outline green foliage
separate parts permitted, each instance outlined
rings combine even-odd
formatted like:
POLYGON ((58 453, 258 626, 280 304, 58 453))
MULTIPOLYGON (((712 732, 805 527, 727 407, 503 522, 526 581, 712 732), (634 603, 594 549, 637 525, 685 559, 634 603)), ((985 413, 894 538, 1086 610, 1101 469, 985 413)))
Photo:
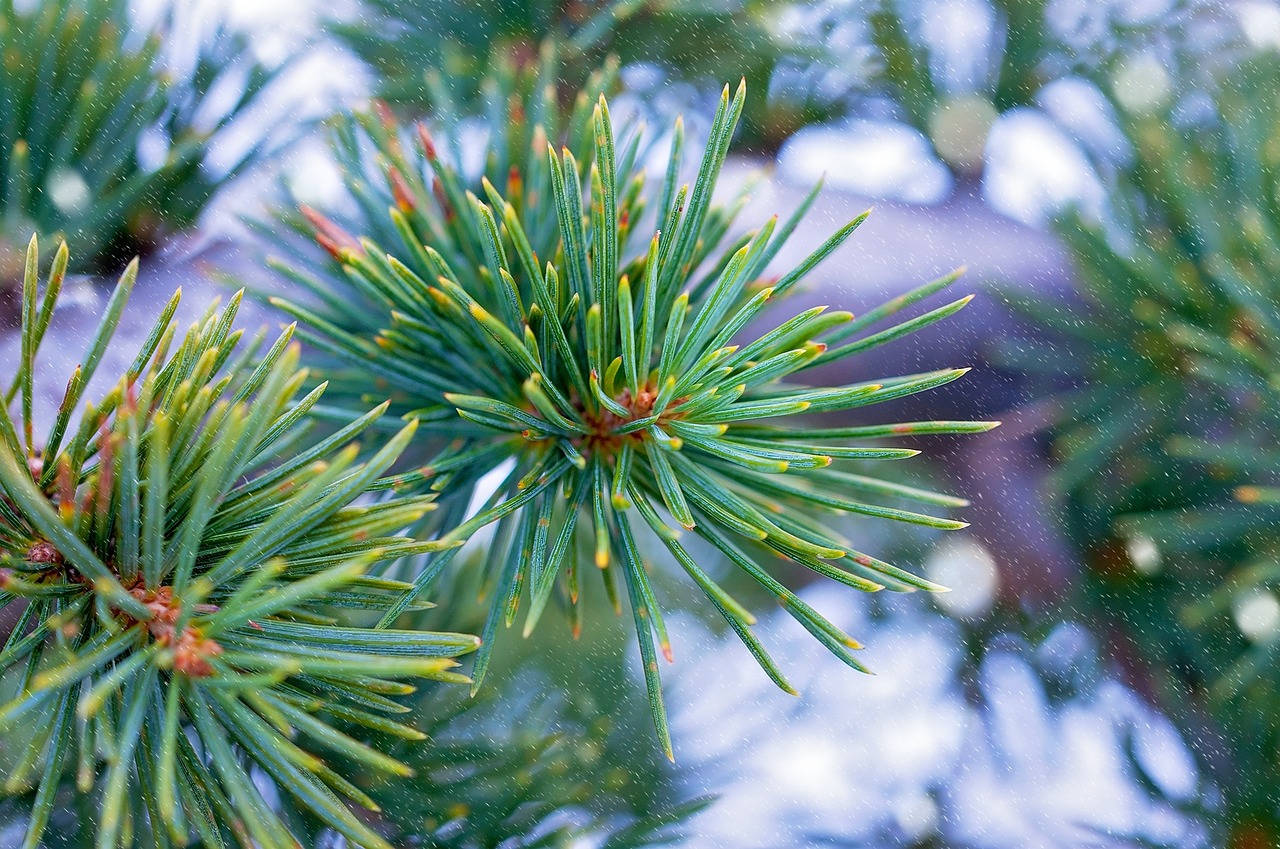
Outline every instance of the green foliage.
MULTIPOLYGON (((577 637, 564 628, 541 627, 528 639, 499 641, 483 691, 469 695, 460 688, 425 689, 412 706, 432 744, 423 747, 387 739, 385 751, 413 768, 416 775, 370 786, 370 794, 383 806, 392 843, 462 848, 496 846, 608 846, 612 849, 679 844, 691 827, 689 822, 710 800, 689 798, 691 786, 706 785, 705 777, 669 763, 654 747, 642 682, 617 659, 631 641, 630 623, 616 617, 603 596, 584 599, 584 619, 591 624, 577 637)), ((489 612, 482 565, 490 553, 484 546, 469 547, 433 591, 450 603, 412 614, 404 620, 414 629, 479 633, 489 612)))
POLYGON ((380 784, 373 792, 396 827, 399 841, 448 849, 571 847, 587 840, 608 849, 633 849, 668 845, 681 839, 681 826, 709 802, 703 798, 679 805, 646 804, 654 790, 643 771, 632 767, 636 752, 622 749, 609 717, 599 715, 599 706, 527 693, 512 699, 514 686, 539 684, 537 676, 525 675, 504 688, 508 695, 500 702, 484 698, 462 702, 433 695, 417 707, 431 721, 424 729, 433 742, 425 747, 398 742, 387 752, 415 769, 415 776, 380 784), (509 722, 512 714, 521 716, 518 723, 509 722))
MULTIPOLYGON (((329 141, 350 196, 350 203, 321 214, 305 205, 277 211, 277 221, 254 222, 259 233, 286 259, 273 261, 276 270, 369 332, 378 330, 380 317, 375 310, 348 311, 339 307, 343 299, 334 296, 332 254, 356 243, 342 234, 355 233, 378 244, 398 244, 402 231, 388 207, 413 208, 419 198, 439 195, 448 189, 442 180, 424 177, 428 164, 423 147, 426 139, 445 148, 441 154, 450 164, 471 161, 466 155, 472 141, 467 129, 477 129, 462 79, 435 77, 432 82, 441 105, 433 111, 434 134, 422 127, 406 145, 394 115, 380 103, 374 112, 337 114, 328 121, 329 141)), ((597 100, 618 90, 618 65, 610 60, 587 76, 581 88, 570 89, 571 95, 557 82, 562 67, 555 42, 544 42, 536 63, 521 63, 500 55, 485 77, 484 152, 480 175, 464 174, 451 166, 456 190, 482 192, 483 179, 523 198, 522 222, 535 254, 551 255, 559 242, 557 211, 547 185, 523 187, 524 176, 545 173, 548 144, 564 144, 581 160, 591 155, 592 141, 589 129, 597 100)), ((358 290, 350 293, 372 308, 379 301, 358 290)))
POLYGON ((245 167, 251 152, 215 172, 205 165, 211 141, 246 109, 272 75, 251 59, 243 39, 221 29, 204 40, 190 70, 180 74, 167 67, 163 53, 166 31, 176 19, 139 39, 125 0, 53 0, 31 4, 0 3, 0 172, 5 181, 0 197, 0 287, 21 279, 21 244, 33 229, 44 237, 64 236, 76 242, 83 257, 74 270, 117 271, 135 250, 149 246, 164 233, 191 225, 215 190, 245 167), (160 162, 144 161, 138 147, 144 135, 164 143, 160 162), (245 75, 228 103, 220 102, 233 91, 225 83, 243 69, 245 75), (208 96, 216 84, 220 87, 217 100, 208 96))
MULTIPOLYGON (((529 151, 508 174, 503 192, 486 179, 474 193, 456 163, 424 127, 411 142, 388 120, 364 119, 359 136, 338 147, 360 205, 371 218, 381 197, 394 233, 388 245, 354 238, 336 222, 313 211, 308 216, 333 261, 312 276, 294 275, 316 296, 313 304, 274 299, 306 327, 299 333, 337 363, 325 371, 335 409, 360 406, 368 393, 390 398, 393 411, 418 420, 423 434, 413 468, 387 482, 399 494, 440 490, 446 497, 435 528, 441 545, 460 546, 485 525, 497 524, 489 568, 491 607, 473 677, 480 685, 499 626, 510 626, 527 595, 526 634, 554 598, 577 626, 586 563, 594 565, 616 610, 625 591, 632 609, 654 720, 670 753, 656 655, 672 653, 637 531, 651 531, 785 691, 792 687, 750 630, 755 618, 704 570, 680 536, 689 530, 713 546, 851 667, 864 668, 851 651, 859 645, 782 585, 765 565, 776 556, 859 590, 940 588, 859 550, 820 516, 850 512, 950 530, 964 523, 876 503, 881 498, 954 508, 966 502, 860 473, 863 462, 900 460, 919 452, 880 444, 883 437, 985 431, 990 423, 941 422, 816 428, 796 415, 845 412, 943 385, 965 370, 947 370, 827 388, 805 384, 804 373, 932 324, 963 307, 965 298, 882 330, 873 327, 952 282, 951 274, 856 318, 847 312, 810 308, 758 335, 745 332, 851 234, 865 215, 844 226, 795 268, 775 280, 762 277, 815 195, 781 225, 776 218, 737 238, 730 235, 742 196, 724 207, 711 200, 746 94, 725 89, 693 185, 680 183, 684 134, 677 123, 667 172, 655 193, 639 163, 640 133, 629 133, 617 144, 605 98, 574 111, 565 145, 556 151, 535 126, 529 151), (496 489, 470 519, 464 513, 486 474, 496 476, 496 489), (438 455, 426 449, 447 440, 438 455), (366 179, 381 174, 378 190, 366 179)), ((451 547, 419 563, 413 586, 382 620, 386 625, 429 588, 459 550, 451 547)))
POLYGON ((1231 39, 1218 18, 1218 6, 1199 0, 1179 0, 1157 14, 1138 16, 1128 4, 1104 2, 1080 5, 1036 0, 984 0, 962 6, 972 46, 962 53, 938 35, 941 7, 916 0, 864 0, 852 3, 812 3, 809 12, 821 23, 813 31, 852 30, 843 37, 865 39, 868 51, 824 52, 812 64, 848 81, 833 88, 863 97, 886 96, 897 106, 903 119, 923 133, 950 168, 960 174, 982 172, 985 141, 995 119, 1014 109, 1037 106, 1042 89, 1055 80, 1076 75, 1109 91, 1128 62, 1147 57, 1184 90, 1224 56, 1231 39))
MULTIPOLYGON (((377 829, 395 846, 420 845, 443 849, 484 849, 501 846, 517 849, 571 849, 586 842, 609 849, 647 849, 681 842, 688 821, 710 803, 706 797, 673 805, 665 802, 667 791, 636 763, 635 734, 601 714, 606 706, 592 702, 568 704, 527 693, 513 699, 514 688, 546 684, 527 674, 508 685, 503 700, 450 697, 439 689, 411 703, 420 730, 431 739, 426 743, 378 734, 369 743, 413 771, 413 775, 369 776, 366 766, 337 754, 329 763, 358 782, 380 809, 377 829), (509 721, 516 710, 521 721, 509 721)), ((91 849, 96 843, 96 813, 68 780, 61 785, 44 845, 51 849, 91 849)), ((21 832, 30 811, 29 797, 0 801, 0 834, 21 832)), ((291 814, 299 842, 309 846, 326 845, 335 832, 313 817, 299 818, 291 814)), ((338 722, 337 727, 368 740, 368 730, 338 722)))
MULTIPOLYGON (((947 69, 940 67, 932 45, 922 38, 918 26, 921 9, 911 3, 890 1, 879 4, 867 17, 872 41, 882 62, 881 82, 891 89, 914 125, 925 129, 948 97, 948 81, 943 76, 947 69)), ((973 88, 989 92, 991 103, 1000 110, 1026 105, 1042 83, 1040 72, 1049 39, 1043 19, 1048 0, 996 0, 990 6, 1006 39, 1002 50, 997 50, 994 59, 973 88)))
MULTIPOLYGON (((1198 128, 1180 126, 1167 114, 1125 115, 1124 122, 1134 158, 1131 167, 1117 175, 1110 219, 1098 225, 1075 214, 1060 225, 1082 276, 1082 305, 1012 302, 1033 316, 1053 337, 1044 348, 1027 347, 1018 358, 1021 363, 1039 362, 1047 373, 1081 383, 1063 394, 1056 449, 1062 458, 1056 485, 1079 502, 1080 521, 1090 537, 1106 536, 1116 515, 1215 497, 1225 492, 1221 475, 1183 479, 1188 467, 1178 459, 1207 463, 1229 473, 1247 472, 1258 456, 1244 445, 1224 439, 1224 427, 1248 435, 1270 408, 1264 401, 1275 300, 1270 294, 1277 269, 1277 205, 1272 180, 1274 146, 1270 139, 1280 113, 1267 88, 1274 72, 1271 60, 1248 65, 1221 87, 1216 121, 1198 128)), ((1229 525, 1187 542, 1210 545, 1240 530, 1229 525)))
MULTIPOLYGON (((792 50, 772 26, 777 4, 755 0, 507 0, 478 4, 467 0, 410 0, 362 0, 359 14, 350 22, 333 22, 332 32, 378 72, 378 96, 412 111, 434 114, 437 109, 460 105, 475 113, 485 113, 488 96, 483 82, 490 67, 507 61, 518 66, 534 58, 539 46, 555 42, 563 60, 558 82, 575 87, 612 54, 625 66, 640 63, 656 66, 671 80, 700 81, 743 76, 754 90, 765 92, 776 67, 792 50), (456 97, 441 97, 441 80, 461 89, 456 97)), ((823 116, 792 113, 760 99, 745 116, 744 141, 754 146, 774 147, 805 121, 823 116)))
POLYGON ((1082 276, 1081 306, 1023 304, 1051 334, 1045 343, 1027 343, 1018 361, 1040 363, 1079 385, 1058 395, 1055 449, 1061 458, 1054 483, 1068 498, 1070 528, 1087 552, 1097 580, 1096 605, 1100 615, 1122 618, 1171 709, 1184 715, 1208 708, 1233 742, 1234 768, 1224 775, 1238 820, 1270 821, 1270 840, 1280 833, 1275 820, 1280 693, 1275 686, 1280 635, 1269 617, 1277 596, 1276 445, 1280 432, 1280 289, 1280 153, 1275 142, 1280 126, 1280 69, 1270 53, 1245 64, 1223 83, 1212 120, 1188 128, 1168 112, 1123 116, 1134 157, 1131 168, 1117 176, 1111 220, 1095 226, 1076 216, 1062 225, 1082 276))
POLYGON ((440 96, 440 79, 450 80, 464 89, 462 104, 475 114, 485 112, 484 70, 499 61, 525 62, 545 40, 558 42, 566 60, 561 82, 577 82, 613 53, 624 67, 640 63, 658 66, 672 82, 744 76, 753 90, 769 94, 747 105, 739 145, 771 152, 798 128, 842 115, 883 112, 886 104, 929 139, 939 156, 959 175, 980 173, 987 136, 996 118, 1014 109, 1038 106, 1041 90, 1055 80, 1075 75, 1109 90, 1131 61, 1151 61, 1168 73, 1177 89, 1192 90, 1236 47, 1237 35, 1217 4, 1204 0, 1179 0, 1157 14, 1138 16, 1128 4, 1107 2, 1082 6, 1038 0, 984 0, 961 7, 971 49, 961 54, 929 25, 943 14, 941 7, 916 0, 793 0, 769 3, 752 0, 505 0, 495 3, 365 0, 353 21, 332 23, 332 31, 379 73, 379 96, 422 113, 452 104, 440 96))
POLYGON ((122 314, 137 273, 136 262, 122 276, 42 442, 36 440, 34 385, 37 353, 46 338, 69 260, 65 243, 54 257, 43 296, 37 290, 37 241, 28 248, 22 300, 21 357, 0 409, 0 611, 17 615, 0 650, 0 732, 15 759, 5 774, 5 793, 35 790, 24 847, 35 847, 57 800, 64 772, 74 772, 80 794, 96 789, 95 845, 104 849, 143 840, 158 846, 183 845, 193 836, 212 846, 251 842, 264 848, 297 846, 288 814, 274 811, 250 771, 269 776, 296 805, 362 847, 389 846, 340 799, 377 808, 365 792, 315 752, 335 752, 363 770, 404 776, 408 768, 332 724, 418 740, 422 733, 392 718, 408 709, 394 698, 414 691, 407 679, 463 681, 452 658, 476 648, 476 638, 459 634, 377 630, 358 623, 410 587, 364 574, 376 563, 439 547, 394 535, 432 508, 429 496, 359 506, 353 503, 392 465, 414 432, 411 422, 362 463, 352 440, 376 422, 386 407, 367 412, 308 448, 301 448, 305 418, 324 388, 296 397, 306 378, 288 328, 264 352, 261 338, 239 351, 242 333, 232 329, 240 296, 179 334, 173 318, 179 295, 170 300, 126 373, 106 396, 77 410, 122 314), (17 401, 17 421, 4 409, 17 401))

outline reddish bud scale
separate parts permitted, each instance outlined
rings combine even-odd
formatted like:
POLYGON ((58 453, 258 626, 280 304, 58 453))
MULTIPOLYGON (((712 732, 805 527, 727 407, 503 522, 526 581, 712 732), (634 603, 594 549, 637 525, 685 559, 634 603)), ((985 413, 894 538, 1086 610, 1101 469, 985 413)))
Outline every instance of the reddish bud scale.
POLYGON ((438 153, 432 135, 424 124, 418 121, 416 128, 419 141, 425 156, 430 162, 435 163, 438 159, 438 153))
POLYGON ((524 185, 522 176, 517 166, 513 165, 509 169, 507 181, 507 200, 513 203, 520 198, 523 192, 524 185))
POLYGON ((30 563, 59 564, 63 561, 60 553, 53 544, 47 541, 42 540, 33 544, 28 551, 25 559, 30 563))
MULTIPOLYGON (((176 624, 181 615, 182 605, 180 600, 174 598, 172 587, 165 586, 153 591, 140 586, 130 590, 130 594, 148 608, 153 617, 146 622, 147 630, 159 645, 172 648, 174 669, 179 672, 190 677, 209 677, 215 671, 208 660, 221 654, 223 650, 217 642, 203 636, 199 628, 188 623, 179 634, 176 629, 176 624)), ((217 608, 212 605, 198 605, 195 610, 203 613, 214 612, 217 608)))
POLYGON ((379 99, 374 99, 373 106, 375 111, 384 128, 389 131, 394 131, 396 128, 396 122, 395 117, 390 107, 385 100, 379 99))
POLYGON ((342 248, 327 237, 322 234, 316 234, 316 242, 323 248, 336 260, 341 262, 343 258, 343 252, 342 248))
POLYGON ((56 499, 59 506, 61 515, 64 521, 69 520, 72 516, 75 504, 75 486, 69 458, 63 455, 59 461, 56 477, 56 484, 57 492, 56 499))
POLYGON ((342 260, 342 251, 347 250, 351 251, 358 255, 363 254, 363 250, 358 240, 330 219, 313 208, 302 204, 298 209, 311 225, 315 231, 317 242, 337 259, 342 260))
POLYGON ((375 100, 373 106, 386 134, 386 143, 391 152, 398 158, 403 158, 403 152, 400 146, 397 121, 393 111, 385 101, 375 100))
POLYGON ((456 214, 452 206, 449 201, 439 177, 433 177, 432 182, 432 192, 444 216, 446 223, 452 223, 456 218, 456 214))
POLYGON ((395 202, 402 212, 408 213, 416 210, 416 205, 409 187, 397 168, 390 166, 387 171, 387 175, 395 202))

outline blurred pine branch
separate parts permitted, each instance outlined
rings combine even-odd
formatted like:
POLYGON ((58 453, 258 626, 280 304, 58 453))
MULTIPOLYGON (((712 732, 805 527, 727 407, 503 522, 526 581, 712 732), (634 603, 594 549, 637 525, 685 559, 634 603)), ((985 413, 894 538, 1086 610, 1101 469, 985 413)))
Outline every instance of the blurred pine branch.
POLYGON ((165 44, 183 20, 177 12, 166 13, 152 31, 139 31, 124 0, 51 0, 39 3, 0 3, 0 172, 4 177, 4 191, 0 193, 0 289, 9 289, 22 279, 22 248, 33 229, 50 245, 63 236, 79 246, 71 271, 118 273, 128 258, 155 245, 163 236, 191 226, 217 189, 248 166, 254 150, 211 168, 208 157, 214 140, 253 104, 275 73, 255 61, 244 38, 221 27, 208 34, 184 69, 170 66, 165 44))
POLYGON ((1275 490, 1275 443, 1280 434, 1280 202, 1280 105, 1276 97, 1280 73, 1274 52, 1244 62, 1221 82, 1211 114, 1190 118, 1171 104, 1119 111, 1132 155, 1127 167, 1114 172, 1109 214, 1099 223, 1074 214, 1060 223, 1080 271, 1082 304, 1071 305, 1029 301, 1018 304, 1048 334, 1044 342, 1022 344, 1009 355, 1070 386, 1056 396, 1060 417, 1053 436, 1059 463, 1054 482, 1065 498, 1069 525, 1092 567, 1086 595, 1097 616, 1128 636, 1143 674, 1169 711, 1195 727, 1207 712, 1230 743, 1228 758, 1209 758, 1228 794, 1237 832, 1280 837, 1274 790, 1280 777, 1280 692, 1275 685, 1280 645, 1275 490))
MULTIPOLYGON (((817 53, 817 45, 792 45, 776 24, 784 5, 754 0, 515 0, 478 4, 464 0, 397 2, 393 0, 363 0, 353 20, 332 22, 331 31, 379 73, 379 96, 414 115, 435 114, 435 109, 482 105, 493 96, 483 89, 488 68, 499 63, 533 64, 540 46, 553 41, 564 60, 555 82, 572 92, 593 70, 614 55, 624 67, 639 66, 658 72, 664 83, 707 83, 744 76, 754 91, 767 92, 776 68, 791 55, 817 53), (458 98, 446 101, 431 80, 438 75, 460 89, 458 98)), ((798 104, 776 105, 761 96, 746 108, 740 144, 772 151, 796 128, 827 116, 798 104)))

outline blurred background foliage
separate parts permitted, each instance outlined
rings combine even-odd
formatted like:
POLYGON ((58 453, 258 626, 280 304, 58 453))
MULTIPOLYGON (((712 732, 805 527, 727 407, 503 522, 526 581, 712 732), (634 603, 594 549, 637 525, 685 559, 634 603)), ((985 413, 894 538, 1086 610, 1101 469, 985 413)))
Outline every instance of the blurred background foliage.
POLYGON ((238 153, 220 149, 224 161, 214 161, 213 147, 249 109, 275 75, 251 56, 245 36, 220 26, 201 31, 197 49, 189 54, 175 49, 175 34, 198 23, 175 8, 143 26, 132 16, 126 0, 51 0, 39 3, 0 3, 0 170, 6 185, 0 196, 0 290, 11 288, 22 267, 13 262, 33 231, 49 246, 63 236, 77 244, 76 272, 117 272, 134 254, 149 252, 164 238, 192 226, 217 189, 245 169, 260 150, 250 144, 238 153))
MULTIPOLYGON (((480 83, 493 62, 532 62, 545 42, 555 42, 564 61, 558 73, 562 91, 575 91, 591 72, 613 55, 624 67, 642 64, 657 72, 661 82, 678 81, 721 84, 730 78, 746 77, 750 89, 765 92, 779 63, 793 52, 772 23, 780 5, 762 0, 694 0, 509 0, 477 5, 463 0, 408 4, 385 0, 371 0, 360 6, 354 20, 332 22, 332 32, 378 72, 377 95, 418 115, 444 105, 476 108, 477 101, 489 100, 480 83), (447 80, 455 91, 442 92, 437 80, 447 80)), ((771 150, 802 124, 826 117, 826 113, 801 111, 786 116, 757 96, 745 113, 739 143, 771 150)))
MULTIPOLYGON (((1132 159, 1115 177, 1105 218, 1092 223, 1075 214, 1065 217, 1060 228, 1078 263, 1083 309, 1054 308, 1047 349, 1023 348, 1024 358, 1052 364, 1061 384, 1076 384, 1054 397, 1059 412, 1053 447, 1059 458, 1053 482, 1067 499, 1067 523, 1091 569, 1092 598, 1099 616, 1127 632, 1146 667, 1143 671, 1167 708, 1185 716, 1210 711, 1232 742, 1232 766, 1224 777, 1244 820, 1266 822, 1267 841, 1276 839, 1274 790, 1280 777, 1277 677, 1276 520, 1277 353, 1280 264, 1280 105, 1280 65, 1272 53, 1243 61, 1222 80, 1208 111, 1191 119, 1172 100, 1120 113, 1132 159)), ((1043 314, 1043 304, 1021 304, 1043 314)))
MULTIPOLYGON (((1269 2, 1017 0, 796 0, 650 0, 482 3, 362 0, 324 25, 371 70, 371 90, 407 118, 444 115, 507 127, 511 102, 484 87, 485 74, 529 75, 548 44, 555 47, 560 90, 574 91, 616 56, 608 87, 664 115, 743 75, 754 92, 734 145, 746 159, 769 162, 803 128, 893 121, 918 134, 957 190, 988 191, 994 131, 1008 117, 1033 113, 1069 138, 1099 192, 1053 210, 1048 225, 1072 260, 1073 294, 1063 302, 995 280, 990 294, 1024 318, 1022 326, 972 355, 1025 374, 1035 390, 1023 406, 986 412, 1020 422, 1050 468, 1040 488, 1076 570, 1068 591, 1050 609, 1004 595, 935 614, 845 611, 909 633, 941 628, 964 647, 937 680, 937 703, 971 705, 985 740, 1005 767, 1024 738, 995 733, 1007 706, 993 671, 1008 659, 1040 683, 1020 692, 1056 719, 1078 715, 1116 686, 1173 720, 1199 771, 1188 792, 1169 792, 1122 733, 1117 739, 1130 781, 1205 827, 1150 835, 1111 825, 1053 831, 1059 846, 1280 846, 1279 539, 1274 530, 1280 503, 1280 362, 1280 108, 1279 9, 1269 2), (1065 651, 1077 633, 1075 619, 1093 632, 1094 648, 1065 651)), ((26 228, 77 235, 94 271, 191 224, 210 195, 250 161, 215 170, 202 163, 211 135, 231 121, 271 77, 236 34, 220 30, 189 74, 156 74, 163 36, 141 34, 109 0, 56 0, 43 17, 7 2, 0 11, 5 79, 0 144, 6 174, 0 280, 12 235, 26 228), (120 98, 98 149, 70 144, 64 127, 88 125, 103 103, 73 96, 78 86, 111 73, 120 98), (98 45, 69 64, 51 102, 33 66, 9 55, 58 57, 57 38, 98 45), (242 93, 212 124, 194 120, 217 75, 228 64, 246 69, 242 93), (169 152, 139 164, 156 131, 169 152)), ((734 817, 771 795, 742 783, 779 781, 778 773, 747 771, 741 753, 667 767, 649 740, 634 676, 610 663, 626 634, 605 610, 592 639, 617 642, 609 651, 577 646, 571 666, 559 663, 569 636, 542 629, 533 641, 505 641, 507 676, 489 699, 461 704, 430 694, 421 709, 439 744, 418 749, 419 779, 367 790, 387 802, 387 826, 415 846, 653 845, 683 830, 707 783, 688 775, 738 769, 710 816, 734 817)), ((970 763, 922 784, 941 825, 912 831, 905 815, 856 839, 813 829, 805 836, 832 845, 1017 846, 1023 830, 966 832, 962 790, 985 774, 970 763)), ((681 709, 700 716, 688 737, 724 735, 802 764, 806 740, 787 710, 760 738, 738 737, 705 706, 681 709)), ((979 562, 999 571, 1001 554, 889 542, 941 571, 979 562)), ((728 700, 743 698, 709 634, 693 675, 720 676, 728 700)), ((478 608, 432 611, 433 627, 475 628, 478 608)), ((328 132, 355 146, 366 118, 334 117, 328 132)), ((887 696, 855 716, 887 723, 905 711, 887 696)), ((0 845, 22 814, 22 798, 0 805, 0 845)), ((287 232, 268 232, 270 250, 293 257, 305 250, 287 232)), ((842 779, 868 781, 902 756, 890 753, 842 779)), ((830 726, 818 725, 819 746, 854 761, 866 751, 832 747, 830 726)), ((354 232, 375 219, 356 204, 342 224, 354 232)), ((1036 803, 1011 780, 996 787, 1030 810, 1036 803)), ((1022 756, 1066 760, 1058 749, 1022 746, 1022 756)), ((375 182, 365 204, 387 204, 391 188, 375 182)), ((503 174, 501 149, 475 172, 503 174)), ((887 659, 881 679, 919 667, 887 659)), ((64 845, 75 845, 75 810, 67 809, 64 845)), ((845 688, 837 703, 855 705, 867 690, 845 688)), ((1136 711, 1126 729, 1155 722, 1136 711)))
POLYGON ((376 71, 378 96, 418 114, 444 104, 435 77, 462 86, 464 101, 484 97, 479 82, 495 57, 531 59, 548 38, 559 44, 566 58, 561 78, 571 90, 609 55, 635 71, 632 85, 646 91, 688 82, 712 87, 731 77, 746 77, 750 90, 767 93, 748 105, 736 143, 741 149, 770 155, 800 127, 850 116, 889 116, 923 133, 936 153, 958 177, 981 177, 985 142, 996 119, 1015 109, 1037 106, 1044 87, 1071 76, 1100 86, 1109 97, 1114 87, 1143 86, 1142 72, 1158 65, 1178 93, 1189 96, 1214 80, 1214 70, 1229 62, 1239 37, 1223 5, 1212 0, 1083 3, 1066 0, 966 0, 955 4, 925 0, 564 0, 513 0, 477 5, 466 0, 420 3, 365 0, 351 20, 334 20, 330 30, 376 71))

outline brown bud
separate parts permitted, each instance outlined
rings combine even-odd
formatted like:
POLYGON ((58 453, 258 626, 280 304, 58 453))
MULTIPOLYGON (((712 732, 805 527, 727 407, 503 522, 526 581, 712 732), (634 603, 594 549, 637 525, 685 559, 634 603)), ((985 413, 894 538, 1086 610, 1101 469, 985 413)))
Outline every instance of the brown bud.
POLYGON ((26 561, 32 563, 57 564, 62 562, 62 558, 60 552, 48 541, 41 540, 33 544, 26 554, 26 561))

